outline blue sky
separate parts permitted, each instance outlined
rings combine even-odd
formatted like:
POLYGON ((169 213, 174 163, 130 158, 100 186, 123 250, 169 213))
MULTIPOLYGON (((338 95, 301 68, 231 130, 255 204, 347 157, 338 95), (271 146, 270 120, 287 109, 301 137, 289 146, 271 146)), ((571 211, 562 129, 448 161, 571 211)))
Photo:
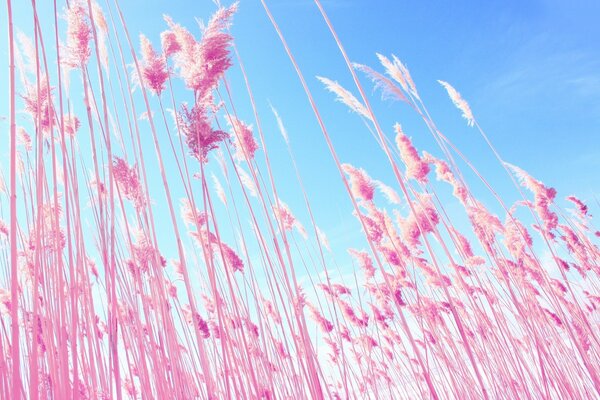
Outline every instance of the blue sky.
MULTIPOLYGON (((600 3, 592 1, 479 1, 329 1, 324 5, 351 59, 376 67, 377 60, 374 53, 395 54, 409 67, 422 97, 441 130, 454 141, 485 175, 510 198, 515 191, 475 129, 468 128, 436 80, 443 79, 454 85, 471 105, 477 119, 505 159, 520 166, 542 181, 557 188, 561 198, 573 192, 592 203, 600 188, 597 172, 600 166, 600 41, 600 26, 593 21, 600 13, 600 3)), ((242 2, 233 29, 266 123, 268 111, 264 98, 270 99, 279 110, 287 126, 311 195, 320 204, 332 198, 329 187, 339 185, 340 198, 335 203, 344 205, 338 228, 350 209, 319 130, 283 49, 258 2, 242 2)), ((382 153, 358 118, 324 91, 313 76, 322 75, 338 81, 357 94, 342 58, 312 1, 270 1, 272 9, 313 91, 342 160, 364 167, 373 176, 390 184, 394 182, 382 153)), ((393 122, 400 121, 419 149, 440 154, 422 122, 403 104, 380 101, 379 93, 373 93, 372 98, 382 125, 390 136, 393 122)), ((486 197, 486 190, 480 187, 480 194, 486 197)), ((330 210, 323 209, 323 219, 330 210)))
MULTIPOLYGON (((331 0, 323 3, 351 59, 378 68, 375 52, 397 55, 409 68, 422 97, 438 126, 500 190, 514 196, 514 190, 475 129, 468 127, 436 81, 441 78, 456 87, 470 104, 478 121, 506 160, 520 166, 537 178, 558 189, 560 198, 573 193, 589 202, 594 210, 594 198, 600 190, 600 69, 600 27, 596 20, 600 12, 600 2, 547 0, 531 1, 369 1, 331 0)), ((296 184, 288 184, 292 168, 269 108, 269 101, 277 108, 287 128, 310 198, 316 205, 317 221, 331 238, 358 228, 350 215, 352 209, 314 117, 290 63, 259 1, 241 0, 232 30, 253 89, 282 198, 308 223, 296 184)), ((276 0, 269 4, 306 77, 342 160, 364 168, 375 178, 392 185, 393 178, 380 150, 358 117, 336 102, 315 78, 317 74, 336 80, 355 93, 350 74, 316 7, 310 0, 276 0)), ((160 32, 167 28, 161 16, 167 14, 199 36, 195 18, 207 19, 215 7, 211 1, 128 0, 121 2, 132 36, 142 32, 157 45, 160 32)), ((393 123, 399 121, 419 149, 440 154, 422 122, 404 104, 382 101, 365 79, 376 113, 387 133, 391 136, 393 123)), ((235 66, 229 74, 239 116, 253 123, 253 117, 239 70, 235 66)), ((16 24, 30 35, 29 3, 15 0, 16 24)), ((0 93, 7 93, 7 49, 5 40, 0 43, 0 93)), ((4 120, 0 124, 0 157, 6 160, 8 124, 4 120)), ((48 12, 49 3, 40 5, 41 22, 49 29, 48 12)), ((0 116, 8 115, 6 95, 0 97, 0 116)), ((164 207, 163 194, 159 190, 153 194, 159 210, 164 207)), ((2 7, 0 26, 6 27, 6 11, 2 7)), ((180 101, 189 94, 178 92, 180 101)))

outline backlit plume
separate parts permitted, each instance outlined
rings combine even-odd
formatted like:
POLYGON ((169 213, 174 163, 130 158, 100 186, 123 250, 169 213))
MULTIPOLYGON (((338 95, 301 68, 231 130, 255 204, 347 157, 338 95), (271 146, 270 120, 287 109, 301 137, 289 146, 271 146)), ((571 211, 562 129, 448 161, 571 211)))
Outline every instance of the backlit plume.
POLYGON ((25 110, 31 117, 35 126, 40 128, 43 133, 48 133, 53 125, 54 121, 55 113, 52 102, 52 88, 49 86, 47 77, 43 74, 39 83, 39 92, 37 85, 29 85, 26 90, 26 92, 22 97, 25 104, 25 110))
POLYGON ((63 116, 64 126, 64 133, 71 137, 74 137, 81 125, 80 121, 79 120, 75 115, 71 114, 67 114, 63 116))
POLYGON ((208 153, 218 147, 221 142, 228 138, 228 134, 220 130, 213 129, 209 121, 205 108, 200 104, 195 104, 191 109, 184 104, 181 111, 178 115, 179 123, 184 134, 187 145, 192 155, 202 162, 207 162, 208 153))
POLYGON ((71 3, 66 12, 67 26, 67 34, 66 53, 63 57, 63 60, 66 65, 73 68, 80 68, 86 65, 91 54, 90 43, 92 37, 92 33, 87 12, 87 7, 84 6, 82 0, 76 0, 71 3))
POLYGON ((343 103, 347 106, 353 111, 357 113, 370 121, 371 117, 366 108, 352 93, 342 87, 339 83, 323 77, 317 77, 318 80, 322 82, 329 91, 337 95, 337 100, 343 103))
POLYGON ((168 30, 161 33, 161 46, 164 57, 169 57, 181 50, 181 47, 178 42, 176 34, 173 32, 168 30))
POLYGON ((201 40, 197 41, 191 33, 180 25, 175 23, 167 16, 166 20, 175 37, 167 39, 163 43, 168 43, 167 52, 174 52, 174 43, 179 44, 180 50, 174 54, 175 65, 188 88, 194 90, 197 98, 201 99, 208 95, 232 64, 229 55, 229 48, 232 38, 228 33, 224 32, 229 27, 233 15, 237 9, 237 3, 227 8, 220 8, 209 21, 205 28, 201 40))
POLYGON ((350 186, 353 194, 358 198, 360 198, 368 202, 373 200, 374 192, 374 184, 372 180, 363 169, 358 169, 349 164, 343 164, 342 167, 345 173, 349 175, 350 181, 350 186))
POLYGON ((427 174, 429 173, 430 169, 429 165, 421 159, 411 140, 404 133, 399 123, 396 123, 394 127, 396 134, 396 143, 402 159, 406 166, 406 174, 408 178, 416 179, 418 181, 422 183, 427 183, 427 174))
POLYGON ((141 210, 146 204, 145 197, 135 167, 129 167, 125 160, 116 157, 114 163, 113 168, 115 179, 123 196, 133 202, 136 209, 141 210))
POLYGON ((458 91, 448 83, 444 81, 438 80, 438 81, 447 91, 450 98, 456 107, 463 113, 462 115, 467 121, 468 126, 473 126, 475 121, 473 114, 468 103, 463 99, 458 91))
POLYGON ((150 87, 153 92, 158 95, 165 89, 165 83, 168 77, 168 73, 166 65, 165 58, 156 53, 150 41, 142 34, 140 36, 142 59, 142 73, 145 84, 150 87))
POLYGON ((231 128, 231 132, 230 135, 233 139, 234 146, 236 150, 235 157, 239 160, 252 160, 257 149, 258 149, 258 145, 253 135, 252 127, 246 124, 233 116, 227 118, 228 123, 231 128))

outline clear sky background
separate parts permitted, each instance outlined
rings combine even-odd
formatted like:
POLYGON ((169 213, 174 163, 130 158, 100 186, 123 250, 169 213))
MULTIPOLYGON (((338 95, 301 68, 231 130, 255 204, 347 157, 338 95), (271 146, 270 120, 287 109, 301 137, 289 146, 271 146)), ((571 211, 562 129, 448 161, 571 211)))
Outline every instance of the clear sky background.
MULTIPOLYGON (((575 194, 590 203, 593 212, 598 209, 593 196, 600 196, 600 26, 600 2, 591 0, 563 1, 558 0, 454 1, 394 1, 324 0, 323 4, 352 60, 380 69, 374 53, 395 54, 408 66, 422 98, 440 129, 460 148, 498 189, 509 197, 515 195, 508 179, 475 129, 469 128, 436 80, 446 80, 456 87, 470 104, 477 119, 503 157, 559 191, 559 197, 575 194)), ((297 186, 289 179, 293 171, 269 107, 269 101, 277 108, 287 128, 309 195, 314 203, 318 223, 333 241, 337 238, 341 249, 347 245, 344 234, 359 227, 350 215, 352 208, 303 91, 282 46, 258 0, 241 0, 232 30, 254 92, 282 200, 290 204, 308 226, 297 186)), ((359 118, 325 91, 314 76, 319 75, 336 80, 356 94, 350 75, 336 46, 315 5, 309 0, 273 0, 268 2, 306 77, 342 160, 366 169, 372 177, 391 185, 394 181, 383 154, 359 118)), ((211 1, 121 0, 121 4, 132 36, 142 32, 158 46, 160 31, 167 29, 161 14, 168 14, 199 37, 196 18, 206 20, 216 8, 211 1)), ((368 80, 364 79, 383 127, 391 137, 393 122, 400 122, 419 150, 441 155, 425 126, 405 104, 380 100, 380 94, 372 91, 368 80)), ((254 120, 239 70, 234 66, 229 74, 239 116, 250 123, 254 120)), ((8 116, 7 43, 4 39, 0 44, 0 116, 8 116)), ((31 37, 30 3, 24 0, 16 0, 16 24, 31 37)), ((8 122, 0 121, 0 158, 6 177, 8 151, 8 122)), ((49 29, 51 1, 39 5, 42 22, 49 29)), ((165 207, 160 189, 153 193, 159 210, 165 207)), ((3 5, 0 14, 0 27, 6 32, 6 11, 3 5)), ((178 101, 189 99, 189 94, 178 91, 178 101)), ((148 158, 153 153, 148 133, 148 158)))

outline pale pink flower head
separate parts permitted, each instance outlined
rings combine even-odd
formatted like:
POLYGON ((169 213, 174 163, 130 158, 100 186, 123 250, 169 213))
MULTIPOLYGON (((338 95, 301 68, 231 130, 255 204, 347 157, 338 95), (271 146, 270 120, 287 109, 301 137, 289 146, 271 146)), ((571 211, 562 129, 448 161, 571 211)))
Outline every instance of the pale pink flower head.
POLYGON ((41 75, 39 83, 39 92, 37 85, 27 85, 25 94, 22 97, 25 104, 25 110, 31 117, 36 125, 39 123, 39 127, 43 133, 47 133, 50 131, 54 121, 54 116, 55 114, 52 102, 52 89, 49 85, 48 80, 45 75, 41 75))
POLYGON ((123 388, 127 394, 130 398, 136 398, 137 396, 138 390, 134 381, 129 377, 125 377, 122 384, 123 388))
POLYGON ((419 204, 416 204, 415 213, 411 212, 408 218, 398 221, 400 226, 403 239, 411 245, 416 246, 419 242, 420 237, 435 230, 435 226, 439 223, 439 216, 433 203, 430 195, 421 194, 419 197, 419 204))
POLYGON ((90 181, 90 188, 94 190, 92 191, 98 194, 97 195, 104 199, 106 196, 108 192, 107 191, 106 186, 102 181, 98 181, 94 178, 93 177, 90 181))
POLYGON ((211 173, 212 178, 214 185, 215 190, 221 202, 225 205, 227 205, 227 197, 224 189, 216 175, 213 173, 211 173))
POLYGON ((198 82, 203 73, 204 68, 200 63, 198 51, 199 44, 191 33, 185 28, 180 25, 175 23, 169 16, 164 16, 165 20, 169 26, 172 36, 165 37, 165 41, 163 41, 163 49, 174 55, 175 66, 178 70, 180 75, 187 87, 195 91, 199 90, 199 86, 198 82))
POLYGON ((242 184, 247 190, 250 195, 256 198, 258 194, 256 185, 254 181, 250 175, 240 166, 238 166, 237 171, 239 174, 240 180, 242 184))
POLYGON ((301 222, 297 220, 290 209, 287 204, 283 202, 279 199, 277 204, 273 205, 273 212, 276 219, 281 225, 284 231, 291 231, 294 227, 298 232, 304 239, 308 238, 307 232, 301 222))
POLYGON ((233 271, 239 271, 243 273, 244 265, 242 260, 233 249, 224 243, 221 243, 221 246, 226 266, 233 271))
POLYGON ((159 95, 164 90, 166 81, 168 77, 168 71, 166 65, 165 59, 157 54, 149 40, 142 34, 140 37, 142 57, 142 73, 144 82, 148 85, 155 94, 159 95))
POLYGON ((382 98, 387 99, 403 101, 408 103, 408 99, 402 90, 395 85, 393 81, 389 79, 382 74, 365 65, 354 63, 354 68, 365 73, 373 82, 375 85, 375 89, 381 89, 382 93, 382 98))
POLYGON ((16 48, 18 51, 15 55, 17 59, 16 62, 18 66, 19 70, 29 72, 35 75, 36 69, 36 54, 34 42, 27 35, 20 31, 17 31, 17 39, 19 46, 16 48))
POLYGON ((463 255, 467 258, 473 257, 474 255, 471 245, 467 238, 459 231, 453 227, 449 227, 449 231, 453 234, 456 245, 458 250, 462 251, 463 255))
POLYGON ((208 217, 206 213, 199 210, 193 207, 190 201, 186 198, 181 200, 180 212, 181 210, 181 216, 186 226, 190 226, 194 227, 201 228, 208 222, 208 217))
POLYGON ((475 121, 473 114, 468 103, 463 99, 458 91, 448 83, 444 81, 438 80, 438 81, 447 91, 450 98, 454 104, 462 113, 462 115, 467 121, 468 126, 473 126, 475 121))
POLYGON ((215 87, 218 81, 232 64, 229 56, 229 52, 228 48, 232 39, 230 35, 224 32, 229 28, 233 15, 237 10, 237 2, 226 8, 220 8, 211 18, 206 26, 200 44, 200 53, 201 57, 197 62, 205 63, 205 72, 200 89, 202 92, 202 86, 207 89, 215 87))
POLYGON ((574 204, 577 208, 578 213, 581 218, 584 219, 589 215, 588 212, 589 210, 587 205, 582 201, 576 197, 572 195, 569 196, 565 198, 574 204))
POLYGON ((337 299, 338 304, 342 315, 346 321, 352 324, 353 326, 358 327, 367 328, 368 324, 369 317, 364 311, 359 309, 357 313, 351 305, 347 302, 343 300, 337 299))
POLYGON ((394 127, 396 134, 396 143, 402 159, 406 166, 406 174, 408 178, 416 179, 418 181, 422 183, 427 183, 427 174, 429 173, 430 169, 428 164, 422 160, 417 151, 413 145, 411 140, 403 132, 400 124, 396 123, 394 127))
POLYGON ((298 286, 297 289, 296 295, 292 300, 293 305, 294 309, 298 312, 301 312, 306 304, 307 304, 306 296, 303 290, 303 288, 298 286))
POLYGON ((62 210, 59 202, 57 206, 57 203, 45 203, 39 211, 41 215, 41 224, 33 226, 30 232, 30 249, 35 249, 38 239, 39 239, 42 250, 55 251, 61 251, 66 246, 66 237, 61 226, 55 224, 55 215, 59 215, 59 222, 62 210))
POLYGON ((193 53, 194 48, 197 42, 193 35, 185 28, 180 25, 175 23, 170 16, 165 15, 164 18, 170 28, 170 32, 173 36, 166 38, 171 35, 165 34, 165 40, 160 42, 173 47, 171 50, 175 53, 180 51, 186 54, 193 53), (172 50, 176 48, 178 50, 172 50))
POLYGON ((363 169, 358 169, 349 164, 343 164, 342 167, 345 173, 349 175, 350 180, 350 184, 352 193, 355 197, 360 198, 368 202, 373 201, 374 191, 374 184, 372 180, 363 169))
POLYGON ((573 324, 576 336, 577 336, 578 340, 582 347, 585 352, 588 352, 590 348, 591 344, 590 338, 587 332, 580 323, 576 322, 573 324))
POLYGON ((419 100, 419 96, 416 87, 409 71, 407 67, 394 55, 392 55, 392 60, 390 60, 386 57, 380 54, 376 54, 379 60, 386 70, 386 73, 393 79, 400 84, 403 90, 419 100))
POLYGON ((177 298, 177 288, 169 279, 165 278, 164 279, 164 284, 169 295, 171 297, 175 299, 177 298))
POLYGON ((186 141, 192 155, 196 157, 201 162, 207 162, 208 153, 212 150, 217 148, 220 142, 228 138, 228 134, 220 130, 213 130, 210 124, 204 107, 201 104, 197 103, 190 109, 184 104, 181 111, 178 116, 186 141))
POLYGON ((395 267, 404 267, 404 263, 400 256, 396 250, 390 246, 385 245, 381 245, 379 249, 380 251, 383 255, 386 261, 391 265, 395 267))
POLYGON ((378 342, 372 337, 366 334, 365 334, 356 339, 356 342, 363 347, 365 353, 368 354, 372 352, 374 347, 378 347, 378 342))
POLYGON ((550 231, 556 228, 558 224, 558 215, 550 210, 550 206, 553 202, 557 193, 555 189, 550 187, 546 187, 543 183, 535 179, 522 169, 506 162, 504 164, 507 168, 511 169, 523 186, 529 190, 534 194, 535 204, 535 210, 543 221, 546 232, 550 233, 550 231))
POLYGON ((453 192, 454 196, 458 198, 464 206, 466 204, 467 198, 468 193, 466 187, 460 182, 456 178, 454 174, 451 170, 448 164, 444 161, 436 158, 427 152, 423 152, 423 161, 435 166, 436 175, 436 179, 444 181, 450 184, 454 188, 453 192))
POLYGON ((129 167, 125 160, 115 157, 113 168, 114 177, 121 192, 124 196, 126 198, 133 202, 136 209, 140 210, 145 206, 146 202, 143 190, 135 167, 129 167))
MULTIPOLYGON (((327 337, 323 337, 323 340, 329 347, 330 352, 328 354, 330 361, 335 364, 339 361, 340 350, 338 345, 336 341, 332 340, 327 337)), ((339 395, 336 399, 340 399, 339 395)))
POLYGON ((561 319, 553 312, 544 307, 541 307, 541 310, 548 316, 549 320, 553 322, 557 325, 560 326, 563 324, 561 319))
POLYGON ((351 291, 350 288, 342 284, 336 283, 331 283, 331 289, 333 293, 337 296, 346 295, 351 295, 351 291))
POLYGON ((353 111, 357 113, 368 120, 372 120, 372 119, 366 107, 350 92, 344 88, 337 82, 331 80, 327 78, 317 76, 317 79, 322 83, 323 83, 328 90, 338 96, 336 100, 337 100, 343 103, 347 106, 353 111))
POLYGON ((472 225, 475 234, 488 253, 494 254, 493 245, 495 241, 495 234, 503 232, 504 227, 498 217, 492 214, 480 203, 476 203, 475 206, 469 206, 467 209, 467 213, 472 225))
POLYGON ((185 319, 188 324, 197 328, 201 335, 204 339, 208 339, 210 336, 210 331, 209 327, 207 323, 201 316, 198 312, 192 310, 189 305, 182 306, 182 311, 185 319))
POLYGON ((314 322, 319 326, 320 330, 324 333, 330 333, 334 328, 333 324, 322 315, 317 308, 310 303, 305 303, 309 311, 309 315, 314 322))
POLYGON ((518 259, 522 258, 525 252, 527 247, 531 247, 533 244, 531 236, 524 226, 516 219, 508 215, 504 224, 504 241, 506 246, 510 252, 512 254, 518 259))
POLYGON ((373 265, 372 259, 367 252, 355 250, 356 249, 348 249, 348 251, 352 257, 353 257, 357 260, 365 275, 366 279, 372 278, 375 274, 376 271, 373 265))
POLYGON ((174 54, 181 50, 181 46, 179 44, 175 33, 169 30, 161 32, 161 45, 162 51, 165 57, 169 57, 174 54))
POLYGON ((331 249, 329 240, 326 234, 317 226, 316 228, 317 234, 317 240, 318 238, 320 244, 326 249, 331 252, 331 249))
POLYGON ((440 325, 444 323, 443 318, 442 311, 445 311, 443 305, 434 301, 428 297, 422 296, 420 299, 420 303, 410 307, 413 314, 424 318, 428 321, 433 325, 440 325))
POLYGON ((375 322, 382 328, 388 328, 389 325, 386 323, 387 316, 383 313, 374 305, 370 303, 369 304, 369 305, 373 314, 375 322))
POLYGON ((172 266, 176 274, 183 276, 185 271, 184 272, 184 267, 180 260, 173 259, 169 261, 172 266))
POLYGON ((333 292, 330 286, 326 284, 318 283, 320 284, 316 284, 316 287, 320 288, 328 297, 328 298, 332 298, 333 296, 333 292))
POLYGON ((401 200, 398 194, 392 187, 388 186, 382 182, 380 181, 376 181, 374 182, 377 187, 384 195, 388 201, 388 202, 392 204, 396 204, 396 205, 401 203, 401 200))
POLYGON ((224 31, 229 27, 233 15, 237 9, 237 3, 227 8, 220 8, 209 21, 204 30, 201 41, 196 41, 191 33, 165 16, 165 18, 181 49, 176 53, 174 58, 176 66, 187 87, 194 90, 198 99, 202 99, 213 90, 228 68, 232 65, 229 55, 229 47, 232 37, 224 31))
POLYGON ((132 251, 133 261, 132 259, 128 266, 132 273, 136 274, 148 272, 150 266, 156 258, 160 259, 161 255, 143 231, 139 230, 134 233, 135 244, 133 244, 132 251))
POLYGON ((431 265, 423 258, 415 257, 415 263, 426 278, 426 284, 431 286, 438 287, 445 287, 450 286, 451 282, 449 278, 433 269, 431 265))
POLYGON ((78 118, 73 114, 65 114, 63 117, 64 125, 63 130, 64 128, 64 133, 71 137, 74 137, 80 127, 80 122, 78 118))
POLYGON ((279 200, 278 205, 273 205, 273 211, 276 218, 282 224, 284 231, 291 231, 298 223, 295 216, 292 213, 287 204, 279 200))
POLYGON ((94 23, 99 30, 103 34, 108 34, 108 25, 103 11, 99 4, 95 1, 92 1, 92 14, 93 12, 94 23))
MULTIPOLYGON (((257 340, 260 336, 260 331, 257 325, 249 318, 245 318, 243 321, 243 324, 249 333, 257 340)), ((258 354, 259 354, 260 350, 257 348, 255 349, 259 351, 258 354)))
POLYGON ((246 160, 247 156, 248 161, 254 158, 254 154, 258 148, 258 145, 253 135, 252 127, 246 124, 233 116, 227 118, 228 123, 231 128, 231 134, 236 151, 235 157, 239 160, 246 160))
POLYGON ((202 304, 209 314, 211 314, 215 313, 216 309, 216 303, 215 299, 211 296, 209 296, 205 293, 201 293, 200 295, 202 300, 202 304))
MULTIPOLYGON (((272 302, 267 299, 263 298, 262 302, 264 308, 267 315, 271 317, 273 321, 277 324, 281 324, 281 317, 276 307, 272 302)), ((277 344, 281 344, 280 342, 277 344)))
POLYGON ((73 1, 70 5, 66 12, 66 17, 68 25, 67 32, 67 36, 66 53, 63 59, 66 65, 73 68, 83 67, 87 62, 91 54, 90 41, 92 38, 92 33, 87 12, 81 1, 73 1))
POLYGON ((366 235, 369 240, 378 245, 383 239, 385 226, 379 221, 375 218, 370 217, 365 215, 361 213, 360 215, 357 215, 364 225, 364 230, 366 235))
POLYGON ((17 143, 22 145, 25 147, 26 151, 31 151, 32 149, 32 141, 31 137, 27 131, 22 127, 18 127, 17 130, 17 143))

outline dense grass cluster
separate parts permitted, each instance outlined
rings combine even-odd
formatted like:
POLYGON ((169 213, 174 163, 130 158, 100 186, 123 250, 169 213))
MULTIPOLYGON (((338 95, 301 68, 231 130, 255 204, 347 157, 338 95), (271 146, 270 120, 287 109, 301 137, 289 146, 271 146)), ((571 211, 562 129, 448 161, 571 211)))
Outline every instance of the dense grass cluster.
POLYGON ((0 110, 10 131, 2 136, 11 158, 0 165, 0 398, 59 399, 318 399, 325 398, 540 399, 597 398, 600 394, 599 295, 600 249, 587 205, 576 197, 557 196, 557 191, 502 159, 477 121, 469 105, 449 83, 439 81, 470 126, 479 132, 511 180, 520 200, 511 205, 433 121, 406 66, 395 56, 377 55, 381 65, 373 66, 352 63, 319 1, 315 1, 346 62, 356 87, 346 89, 331 78, 318 78, 373 135, 394 181, 380 182, 350 160, 340 160, 305 78, 265 1, 261 1, 307 95, 354 211, 347 215, 363 238, 348 250, 354 265, 339 268, 328 240, 312 211, 320 207, 308 197, 283 118, 272 105, 273 114, 259 115, 252 92, 252 76, 246 75, 229 30, 238 6, 219 7, 197 34, 166 16, 161 37, 131 37, 117 0, 106 2, 103 9, 93 0, 70 0, 65 5, 54 3, 53 30, 40 28, 35 1, 31 5, 33 37, 28 37, 12 26, 14 1, 7 0, 9 59, 9 110, 0 110), (374 89, 414 110, 438 146, 427 151, 418 150, 400 124, 381 126, 365 92, 374 89), (280 196, 266 145, 284 139, 295 174, 287 179, 303 193, 302 222, 280 196), (503 214, 498 215, 470 188, 474 183, 486 187, 503 214), (250 99, 255 118, 248 122, 235 112, 241 97, 250 99), (230 68, 240 68, 247 86, 232 88, 226 75, 230 68), (262 130, 261 119, 275 119, 280 132, 262 130), (451 195, 458 206, 448 211, 445 200, 451 195))

